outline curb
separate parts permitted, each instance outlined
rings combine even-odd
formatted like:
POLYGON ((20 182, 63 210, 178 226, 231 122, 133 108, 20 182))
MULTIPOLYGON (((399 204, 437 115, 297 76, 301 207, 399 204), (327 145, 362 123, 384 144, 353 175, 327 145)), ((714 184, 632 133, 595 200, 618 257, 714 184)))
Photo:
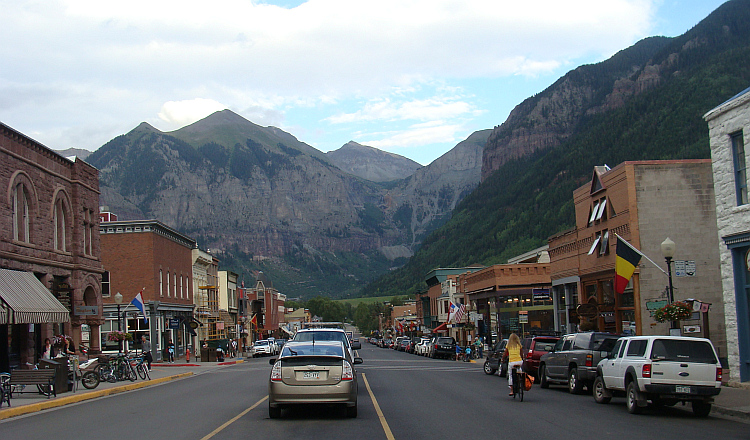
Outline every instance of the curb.
POLYGON ((718 406, 714 404, 711 410, 711 414, 717 414, 739 418, 746 420, 750 420, 750 414, 746 412, 718 406))
POLYGON ((115 394, 142 388, 194 375, 193 371, 174 375, 148 381, 142 381, 126 385, 68 396, 63 397, 16 407, 10 407, 0 410, 0 420, 1 420, 43 410, 53 408, 115 394))

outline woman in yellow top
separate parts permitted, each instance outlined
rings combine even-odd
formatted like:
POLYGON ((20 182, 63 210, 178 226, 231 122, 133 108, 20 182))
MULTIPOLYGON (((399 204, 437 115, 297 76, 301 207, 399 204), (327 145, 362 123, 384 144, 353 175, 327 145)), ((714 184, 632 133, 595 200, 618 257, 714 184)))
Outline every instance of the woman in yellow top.
POLYGON ((503 356, 508 358, 508 385, 510 389, 509 396, 513 396, 513 376, 512 371, 514 367, 522 367, 521 346, 520 340, 517 334, 512 333, 509 338, 503 356))

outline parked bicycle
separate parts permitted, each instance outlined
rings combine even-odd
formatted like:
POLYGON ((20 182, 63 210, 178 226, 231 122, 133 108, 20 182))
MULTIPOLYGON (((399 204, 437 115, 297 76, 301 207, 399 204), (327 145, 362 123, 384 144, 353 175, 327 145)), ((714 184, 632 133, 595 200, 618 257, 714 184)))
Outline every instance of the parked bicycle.
POLYGON ((133 357, 132 356, 131 365, 135 364, 133 365, 139 377, 143 380, 151 380, 150 375, 148 368, 145 354, 141 354, 133 357))

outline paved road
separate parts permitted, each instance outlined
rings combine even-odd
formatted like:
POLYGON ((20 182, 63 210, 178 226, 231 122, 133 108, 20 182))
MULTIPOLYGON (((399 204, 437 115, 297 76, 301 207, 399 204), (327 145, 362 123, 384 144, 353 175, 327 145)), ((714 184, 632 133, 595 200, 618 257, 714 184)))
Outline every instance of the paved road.
POLYGON ((561 387, 542 390, 536 385, 521 403, 508 397, 505 379, 483 374, 481 365, 428 359, 365 344, 360 352, 366 363, 359 365, 359 418, 350 420, 335 408, 285 410, 281 419, 268 419, 266 395, 269 367, 267 358, 249 360, 242 364, 220 368, 192 377, 152 387, 37 413, 0 422, 0 439, 74 438, 99 439, 105 438, 236 439, 396 439, 401 440, 469 438, 500 438, 573 440, 618 438, 701 439, 748 439, 748 425, 719 418, 695 419, 690 412, 674 408, 635 417, 627 413, 622 399, 614 399, 610 405, 597 405, 589 395, 572 396, 561 387))

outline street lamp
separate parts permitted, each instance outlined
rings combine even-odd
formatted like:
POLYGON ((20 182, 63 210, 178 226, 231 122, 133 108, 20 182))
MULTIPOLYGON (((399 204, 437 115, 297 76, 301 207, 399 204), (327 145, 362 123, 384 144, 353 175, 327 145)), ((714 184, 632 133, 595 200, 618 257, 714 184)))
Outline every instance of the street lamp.
MULTIPOLYGON (((671 304, 674 302, 674 296, 672 276, 671 265, 673 256, 674 256, 676 247, 674 242, 668 237, 661 243, 661 249, 662 253, 665 258, 667 264, 668 272, 669 291, 668 292, 668 303, 671 304)), ((675 321, 671 321, 671 328, 673 329, 678 328, 675 321)))
MULTIPOLYGON (((122 303, 123 299, 123 296, 119 293, 121 292, 117 292, 114 296, 114 300, 117 306, 117 316, 118 332, 122 331, 121 330, 120 311, 120 307, 122 303)), ((118 341, 118 352, 121 353, 122 351, 122 341, 118 341)))

